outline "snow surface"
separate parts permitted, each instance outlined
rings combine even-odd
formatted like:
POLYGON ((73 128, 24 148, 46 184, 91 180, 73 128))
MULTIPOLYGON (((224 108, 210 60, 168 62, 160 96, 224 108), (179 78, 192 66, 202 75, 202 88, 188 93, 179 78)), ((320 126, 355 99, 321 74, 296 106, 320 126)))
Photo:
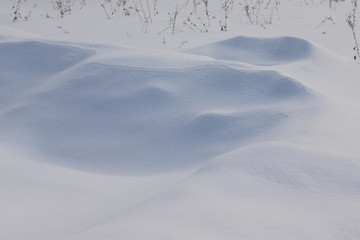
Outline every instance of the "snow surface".
MULTIPOLYGON (((198 33, 187 32, 158 34, 167 18, 150 26, 149 33, 134 32, 140 26, 131 17, 111 20, 121 25, 113 24, 96 11, 95 4, 90 11, 77 12, 63 19, 47 19, 34 13, 30 21, 12 23, 9 15, 10 3, 1 3, 0 20, 0 239, 23 240, 57 239, 61 240, 136 239, 272 239, 317 240, 358 239, 360 235, 360 97, 358 93, 360 69, 347 48, 351 44, 351 33, 342 38, 346 26, 340 20, 344 10, 340 1, 338 10, 331 13, 338 24, 319 24, 328 11, 317 4, 310 6, 293 3, 283 4, 282 20, 264 28, 244 24, 242 31, 198 33), (305 10, 322 14, 296 21, 296 17, 303 16, 305 10), (83 29, 90 20, 94 16, 91 28, 83 29), (115 31, 120 25, 121 33, 115 31), (61 29, 70 30, 66 34, 61 29)), ((171 2, 167 1, 160 8, 169 9, 171 2)))

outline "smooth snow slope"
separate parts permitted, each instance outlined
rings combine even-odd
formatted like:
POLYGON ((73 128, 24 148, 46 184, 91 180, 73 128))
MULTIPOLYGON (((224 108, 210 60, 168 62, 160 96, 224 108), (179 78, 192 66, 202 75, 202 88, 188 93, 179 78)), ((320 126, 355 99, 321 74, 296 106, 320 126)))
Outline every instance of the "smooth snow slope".
POLYGON ((155 176, 140 176, 134 177, 101 175, 71 170, 47 164, 42 164, 28 155, 22 155, 23 149, 14 148, 2 142, 1 150, 0 187, 1 191, 0 198, 1 205, 0 210, 0 238, 14 240, 29 239, 33 240, 46 239, 62 239, 97 226, 108 220, 117 213, 129 208, 157 193, 166 189, 171 185, 181 180, 186 173, 166 174, 155 176))
MULTIPOLYGON (((346 239, 357 240, 360 235, 360 148, 360 120, 359 69, 357 65, 313 44, 308 38, 285 37, 286 28, 278 37, 268 38, 237 36, 225 39, 231 33, 200 35, 166 35, 166 46, 162 46, 163 37, 157 34, 151 43, 152 35, 138 35, 124 32, 118 35, 116 24, 108 28, 97 25, 86 31, 83 26, 89 23, 85 17, 75 24, 73 15, 67 19, 51 19, 43 26, 41 16, 35 19, 35 26, 30 22, 18 23, 17 27, 54 38, 85 39, 101 28, 95 42, 130 42, 133 47, 100 43, 66 42, 50 40, 8 27, 0 28, 0 239, 20 240, 177 239, 270 239, 319 240, 346 239), (138 42, 143 46, 176 49, 182 41, 191 39, 183 52, 137 48, 138 42), (71 33, 65 35, 56 26, 71 27, 71 33)), ((4 10, 0 9, 0 20, 5 20, 4 10)), ((340 53, 348 44, 338 44, 340 53)), ((329 28, 329 35, 334 36, 333 28, 329 28)))
POLYGON ((128 211, 116 214, 117 216, 93 229, 66 239, 144 239, 255 239, 277 239, 281 240, 292 239, 326 239, 330 240, 343 239, 356 239, 360 232, 360 208, 358 203, 360 199, 359 176, 360 167, 359 158, 355 158, 284 143, 264 143, 231 152, 217 158, 205 165, 189 177, 167 190, 142 202, 128 211))

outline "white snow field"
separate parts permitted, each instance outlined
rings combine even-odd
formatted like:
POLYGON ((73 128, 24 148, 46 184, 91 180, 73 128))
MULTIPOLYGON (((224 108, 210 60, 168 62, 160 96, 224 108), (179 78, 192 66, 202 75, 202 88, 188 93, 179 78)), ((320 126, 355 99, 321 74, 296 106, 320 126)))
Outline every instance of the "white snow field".
MULTIPOLYGON (((201 239, 300 240, 358 240, 360 236, 360 66, 353 58, 351 32, 342 20, 347 2, 338 2, 338 9, 329 11, 336 24, 320 21, 329 14, 327 6, 284 1, 279 10, 281 21, 261 27, 243 23, 242 29, 230 30, 237 23, 229 21, 229 32, 220 32, 213 29, 207 33, 194 33, 183 30, 173 34, 168 30, 159 34, 166 24, 166 16, 150 25, 147 33, 133 30, 143 27, 131 16, 108 20, 99 6, 89 4, 87 11, 79 11, 63 18, 46 18, 35 9, 29 21, 12 22, 10 16, 11 2, 0 2, 0 240, 138 240, 142 239, 165 240, 201 239), (315 13, 304 19, 304 10, 315 13)), ((172 1, 158 1, 159 9, 171 9, 172 1)))

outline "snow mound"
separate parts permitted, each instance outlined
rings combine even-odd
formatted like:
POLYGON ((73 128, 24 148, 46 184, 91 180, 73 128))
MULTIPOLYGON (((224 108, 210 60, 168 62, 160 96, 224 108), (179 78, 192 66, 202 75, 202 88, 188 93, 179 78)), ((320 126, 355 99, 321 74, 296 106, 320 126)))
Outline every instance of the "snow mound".
MULTIPOLYGON (((166 67, 165 62, 159 67, 139 68, 137 61, 156 63, 158 59, 151 55, 136 54, 130 59, 125 47, 115 56, 102 55, 103 48, 99 47, 97 51, 58 43, 37 42, 1 43, 0 48, 5 53, 0 56, 0 76, 3 92, 2 97, 11 104, 1 110, 0 127, 4 133, 2 137, 38 151, 53 163, 83 170, 112 173, 151 173, 161 171, 176 170, 196 165, 208 159, 258 139, 263 140, 267 139, 267 132, 279 126, 290 115, 281 106, 289 104, 293 101, 299 103, 313 95, 310 91, 293 79, 268 70, 234 68, 218 61, 205 62, 194 57, 195 67, 175 69, 166 67)), ((184 59, 188 59, 192 55, 185 55, 184 59)), ((186 61, 179 57, 178 62, 186 61)))
POLYGON ((236 61, 258 65, 264 65, 269 66, 282 64, 286 64, 308 58, 314 50, 314 48, 311 43, 303 39, 292 37, 264 38, 257 38, 251 37, 239 36, 234 38, 189 50, 190 53, 207 56, 217 59, 236 61))
POLYGON ((68 239, 87 240, 96 239, 100 236, 105 236, 110 239, 120 236, 125 239, 246 239, 273 239, 286 240, 290 238, 295 240, 310 239, 355 239, 359 235, 360 209, 358 205, 360 198, 360 172, 359 158, 352 157, 290 144, 274 142, 259 144, 236 150, 219 157, 208 163, 193 174, 178 184, 144 201, 133 208, 114 217, 111 221, 68 239), (175 229, 182 229, 180 233, 174 234, 175 229))

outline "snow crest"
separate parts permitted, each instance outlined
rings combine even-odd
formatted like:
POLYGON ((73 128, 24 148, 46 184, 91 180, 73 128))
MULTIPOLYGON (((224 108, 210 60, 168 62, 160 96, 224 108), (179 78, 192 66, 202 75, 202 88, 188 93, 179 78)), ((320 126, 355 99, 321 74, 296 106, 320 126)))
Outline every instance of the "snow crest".
POLYGON ((268 66, 284 64, 289 64, 289 63, 307 59, 313 54, 314 49, 311 43, 303 39, 292 37, 264 38, 257 38, 251 37, 240 36, 193 49, 188 52, 200 55, 208 56, 217 59, 237 61, 258 65, 268 66))

